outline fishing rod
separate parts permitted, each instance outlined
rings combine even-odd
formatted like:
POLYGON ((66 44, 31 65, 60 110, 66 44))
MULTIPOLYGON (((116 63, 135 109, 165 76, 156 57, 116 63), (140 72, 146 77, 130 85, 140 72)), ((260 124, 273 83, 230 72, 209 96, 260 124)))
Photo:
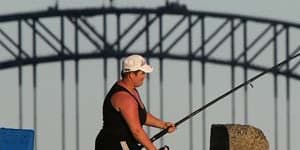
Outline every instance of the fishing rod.
MULTIPOLYGON (((244 86, 250 84, 252 87, 251 83, 260 77, 266 74, 267 73, 272 71, 278 67, 282 65, 299 56, 300 56, 300 53, 293 56, 291 56, 279 63, 259 74, 244 82, 237 86, 220 96, 216 98, 200 108, 191 113, 175 123, 175 127, 179 126, 181 124, 207 108, 212 105, 219 101, 225 97, 239 89, 244 86)), ((168 131, 169 128, 167 128, 154 135, 150 140, 153 142, 165 135, 168 131)))

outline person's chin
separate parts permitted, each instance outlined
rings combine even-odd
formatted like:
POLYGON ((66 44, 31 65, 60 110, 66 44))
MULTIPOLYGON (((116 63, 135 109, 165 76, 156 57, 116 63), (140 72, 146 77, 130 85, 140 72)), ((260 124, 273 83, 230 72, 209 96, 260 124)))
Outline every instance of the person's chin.
POLYGON ((143 85, 143 83, 139 84, 135 87, 139 87, 143 85))

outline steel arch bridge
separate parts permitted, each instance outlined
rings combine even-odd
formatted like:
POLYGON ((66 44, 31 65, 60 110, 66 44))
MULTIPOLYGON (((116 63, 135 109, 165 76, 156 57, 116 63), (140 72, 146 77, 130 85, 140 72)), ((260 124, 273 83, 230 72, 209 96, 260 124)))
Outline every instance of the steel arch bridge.
MULTIPOLYGON (((108 7, 60 10, 55 8, 42 11, 4 15, 0 15, 0 67, 1 90, 0 121, 2 126, 22 128, 34 128, 36 132, 36 149, 93 149, 95 136, 101 127, 101 106, 104 95, 116 79, 120 78, 120 62, 123 57, 133 53, 144 55, 157 70, 146 80, 145 86, 141 88, 142 95, 149 111, 164 119, 175 121, 208 102, 213 98, 247 80, 252 76, 269 68, 282 60, 299 53, 300 24, 270 19, 232 14, 196 11, 187 9, 184 5, 176 4, 169 4, 158 8, 122 8, 108 7)), ((159 144, 166 143, 177 149, 209 149, 209 125, 215 123, 240 123, 253 124, 265 131, 273 149, 284 149, 291 150, 299 148, 296 141, 299 136, 299 130, 296 125, 300 120, 294 117, 297 112, 297 88, 299 84, 300 74, 299 70, 300 60, 295 60, 277 69, 256 83, 252 89, 246 86, 241 90, 233 94, 221 103, 206 110, 198 118, 194 118, 178 129, 177 133, 162 139, 159 144)), ((151 136, 157 130, 147 129, 151 136)))

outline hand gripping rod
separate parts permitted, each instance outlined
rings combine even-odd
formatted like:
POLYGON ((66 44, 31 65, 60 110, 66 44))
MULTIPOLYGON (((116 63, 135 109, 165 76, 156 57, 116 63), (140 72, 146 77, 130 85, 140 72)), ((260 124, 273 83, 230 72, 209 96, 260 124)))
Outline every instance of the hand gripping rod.
MULTIPOLYGON (((175 126, 178 126, 185 121, 191 118, 200 112, 204 110, 210 106, 217 102, 223 98, 234 92, 244 86, 254 81, 265 74, 272 71, 276 68, 282 65, 299 56, 300 54, 300 53, 293 56, 291 56, 279 63, 259 74, 244 82, 230 90, 222 95, 211 101, 205 105, 191 113, 175 123, 175 126)), ((168 128, 167 128, 154 135, 151 139, 152 143, 153 142, 165 135, 168 131, 168 128)))

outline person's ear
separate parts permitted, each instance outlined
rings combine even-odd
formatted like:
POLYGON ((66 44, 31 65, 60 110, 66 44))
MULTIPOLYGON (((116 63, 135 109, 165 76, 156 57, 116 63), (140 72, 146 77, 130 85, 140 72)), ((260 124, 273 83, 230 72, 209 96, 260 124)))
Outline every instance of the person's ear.
POLYGON ((135 74, 136 73, 130 72, 128 75, 128 76, 131 80, 135 74))

